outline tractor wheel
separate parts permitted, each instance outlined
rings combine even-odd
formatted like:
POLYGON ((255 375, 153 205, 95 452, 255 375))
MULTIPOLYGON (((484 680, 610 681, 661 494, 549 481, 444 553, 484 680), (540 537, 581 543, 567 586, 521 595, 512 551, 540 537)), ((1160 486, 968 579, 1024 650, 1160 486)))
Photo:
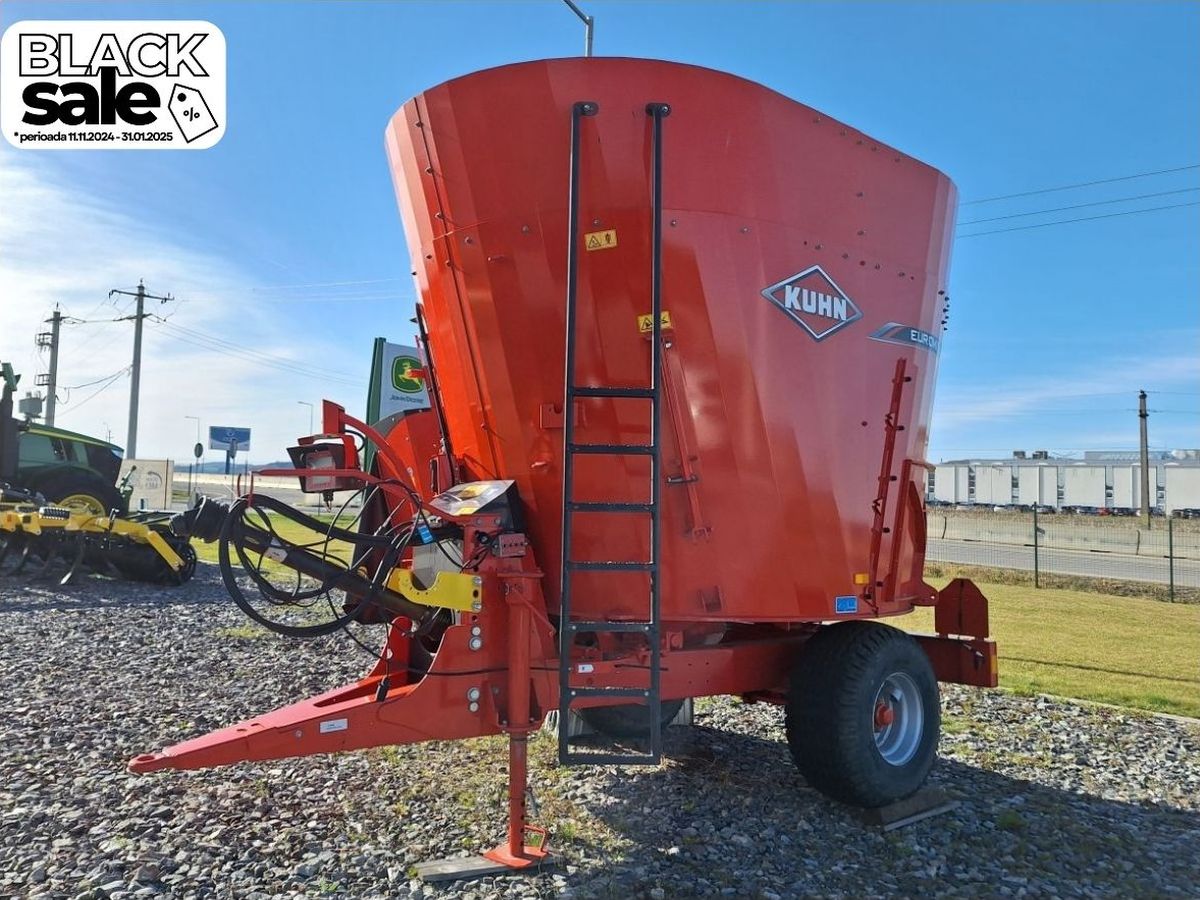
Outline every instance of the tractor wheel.
MULTIPOLYGON (((596 731, 606 736, 618 738, 648 738, 650 734, 650 725, 649 708, 641 703, 605 707, 591 707, 578 710, 585 723, 596 731)), ((661 701, 661 725, 664 730, 678 714, 683 704, 683 700, 661 701)))
POLYGON ((79 512, 85 512, 98 517, 108 517, 110 510, 123 510, 123 499, 117 488, 95 473, 75 470, 51 475, 35 487, 51 502, 79 512))
POLYGON ((940 728, 939 688, 928 658, 915 640, 903 632, 880 623, 858 621, 833 625, 822 629, 805 644, 793 673, 786 709, 786 733, 793 760, 810 785, 833 799, 863 808, 879 807, 910 795, 921 787, 933 766, 940 728))
POLYGON ((171 571, 167 577, 168 583, 182 585, 191 579, 194 575, 197 563, 197 555, 191 543, 187 541, 171 545, 183 562, 183 568, 177 572, 171 571))

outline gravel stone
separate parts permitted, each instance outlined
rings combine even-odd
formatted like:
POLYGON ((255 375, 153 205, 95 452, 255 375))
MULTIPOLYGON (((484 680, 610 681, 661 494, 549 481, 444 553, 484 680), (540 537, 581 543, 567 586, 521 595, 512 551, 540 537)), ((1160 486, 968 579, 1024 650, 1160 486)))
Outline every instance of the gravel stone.
POLYGON ((809 789, 790 763, 780 708, 725 699, 700 701, 695 727, 670 729, 665 762, 659 767, 562 769, 553 764, 553 740, 539 737, 531 743, 531 782, 562 865, 536 875, 488 877, 432 886, 412 878, 412 865, 426 859, 480 852, 503 836, 504 741, 484 739, 240 765, 220 770, 131 775, 127 759, 354 680, 371 662, 342 636, 299 643, 254 631, 227 597, 213 566, 201 565, 191 583, 172 589, 89 577, 65 590, 21 577, 0 581, 0 743, 0 898, 248 898, 495 898, 854 897, 1191 897, 1200 883, 1200 722, 1061 700, 943 686, 944 735, 931 783, 960 802, 954 811, 888 834, 863 827, 851 812, 809 789))

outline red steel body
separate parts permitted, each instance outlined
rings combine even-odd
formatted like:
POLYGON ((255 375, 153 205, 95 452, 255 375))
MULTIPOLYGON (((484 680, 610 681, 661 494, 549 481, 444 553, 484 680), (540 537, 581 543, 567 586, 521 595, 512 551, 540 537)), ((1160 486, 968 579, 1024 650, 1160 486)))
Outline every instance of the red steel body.
MULTIPOLYGON (((576 384, 645 387, 653 348, 640 320, 651 310, 651 103, 671 106, 663 125, 662 297, 671 324, 662 329, 662 700, 725 693, 781 702, 794 661, 819 622, 905 613, 918 604, 936 604, 936 635, 918 636, 940 680, 996 685, 996 646, 987 636, 986 600, 970 582, 955 581, 938 593, 924 582, 924 463, 955 202, 951 181, 931 167, 757 84, 699 67, 645 60, 586 58, 524 63, 472 74, 431 89, 405 104, 387 128, 387 149, 418 281, 453 461, 444 458, 434 412, 409 414, 384 437, 326 401, 324 435, 365 434, 377 447, 378 482, 399 517, 407 495, 395 482, 411 483, 425 504, 452 482, 514 478, 523 504, 528 547, 513 554, 484 554, 470 570, 480 584, 480 607, 453 615, 426 673, 410 668, 408 618, 392 620, 386 658, 357 683, 131 761, 133 771, 185 768, 498 733, 511 737, 508 839, 488 858, 518 868, 546 856, 525 816, 526 737, 559 702, 560 670, 571 691, 592 687, 645 689, 649 651, 644 642, 598 641, 559 659, 556 643, 562 514, 564 360, 571 110, 579 102, 599 104, 581 123, 576 384)), ((575 516, 574 560, 648 560, 650 547, 645 515, 575 516)), ((571 612, 587 621, 647 616, 645 573, 578 573, 571 612)), ((575 500, 646 502, 649 461, 634 456, 576 457, 575 500)), ((645 401, 587 397, 577 402, 577 442, 645 445, 652 431, 645 401)), ((500 540, 502 518, 476 510, 450 517, 471 549, 500 540)), ((581 695, 578 708, 613 701, 581 695)), ((354 470, 325 470, 323 477, 354 477, 354 470)))
MULTIPOLYGON (((550 607, 557 605, 561 510, 563 360, 569 121, 573 102, 595 101, 600 112, 584 120, 580 158, 581 234, 616 244, 580 253, 577 384, 637 386, 648 382, 649 342, 638 333, 637 317, 650 311, 649 101, 672 106, 664 127, 663 305, 672 319, 663 372, 670 416, 664 427, 663 621, 809 621, 835 618, 835 596, 860 595, 859 616, 899 614, 934 597, 922 580, 924 470, 917 465, 925 451, 937 357, 928 345, 881 342, 871 335, 890 323, 939 335, 955 203, 955 187, 938 171, 802 104, 740 78, 703 68, 651 60, 588 58, 523 63, 472 74, 429 90, 404 105, 387 129, 387 148, 427 318, 461 479, 515 478, 526 506, 550 607), (819 341, 762 292, 814 266, 822 269, 795 285, 837 299, 832 282, 862 315, 819 341), (873 533, 897 360, 906 366, 886 487, 885 520, 873 533), (873 535, 877 545, 876 585, 858 583, 872 568, 873 535)), ((629 400, 579 400, 579 441, 643 443, 649 434, 644 405, 629 400)), ((572 538, 578 559, 645 559, 647 535, 633 515, 595 517, 572 538)), ((628 487, 646 484, 646 460, 602 458, 577 461, 576 498, 642 501, 628 487)), ((578 580, 571 607, 584 619, 645 616, 644 592, 630 574, 622 591, 606 576, 578 580)), ((817 333, 837 319, 807 315, 817 333)))

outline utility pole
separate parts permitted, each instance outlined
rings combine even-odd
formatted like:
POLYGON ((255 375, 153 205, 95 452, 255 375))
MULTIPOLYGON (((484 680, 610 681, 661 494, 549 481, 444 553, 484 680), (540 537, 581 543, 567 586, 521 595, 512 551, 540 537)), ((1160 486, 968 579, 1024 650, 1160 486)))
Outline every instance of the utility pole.
POLYGON ((1140 450, 1141 478, 1141 497, 1140 512, 1147 530, 1151 527, 1151 505, 1149 467, 1147 394, 1142 389, 1139 394, 1140 450))
POLYGON ((48 347, 50 351, 49 371, 45 376, 39 375, 37 379, 37 385, 46 388, 46 408, 44 419, 46 425, 53 426, 55 422, 55 414, 59 342, 60 338, 60 328, 63 318, 57 303, 50 319, 44 320, 52 326, 51 332, 40 332, 36 337, 36 345, 40 348, 48 347))
POLYGON ((136 292, 115 289, 109 292, 109 297, 116 295, 124 295, 136 297, 137 302, 135 315, 122 317, 116 321, 133 320, 135 325, 133 356, 131 376, 130 407, 128 429, 128 436, 125 448, 125 458, 130 459, 136 458, 136 444, 140 379, 141 351, 143 320, 149 315, 144 312, 144 303, 147 298, 165 303, 174 300, 172 295, 159 296, 146 293, 143 280, 139 280, 136 292))

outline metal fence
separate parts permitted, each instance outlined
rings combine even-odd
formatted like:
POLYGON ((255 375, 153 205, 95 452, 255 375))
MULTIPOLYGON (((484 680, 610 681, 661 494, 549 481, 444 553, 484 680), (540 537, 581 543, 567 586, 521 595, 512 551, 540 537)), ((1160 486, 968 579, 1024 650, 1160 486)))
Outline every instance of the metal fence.
POLYGON ((1173 601, 1178 588, 1200 588, 1200 521, 1155 516, 1148 528, 1142 519, 1039 512, 930 509, 927 516, 927 562, 1030 571, 1037 587, 1045 574, 1158 584, 1166 586, 1173 601))

